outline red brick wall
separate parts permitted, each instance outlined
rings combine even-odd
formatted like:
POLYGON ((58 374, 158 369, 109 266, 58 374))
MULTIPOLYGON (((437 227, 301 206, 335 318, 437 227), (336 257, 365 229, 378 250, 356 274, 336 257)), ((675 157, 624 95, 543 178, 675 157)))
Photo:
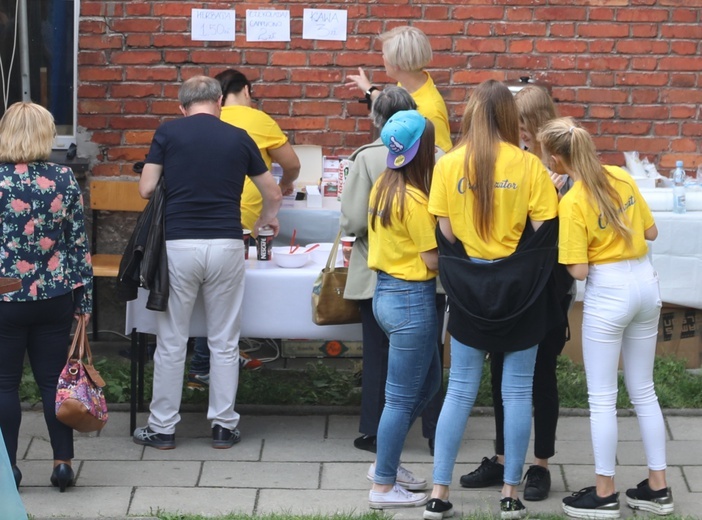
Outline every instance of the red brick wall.
POLYGON ((472 86, 488 78, 509 81, 525 76, 550 84, 561 114, 576 117, 594 134, 605 163, 623 164, 622 151, 636 150, 653 161, 664 174, 680 158, 690 168, 702 162, 702 0, 319 0, 315 2, 149 1, 81 1, 79 68, 79 122, 99 149, 93 175, 130 175, 133 162, 143 159, 155 128, 166 118, 177 116, 177 92, 180 82, 196 74, 213 75, 228 67, 240 68, 253 81, 260 108, 273 115, 294 144, 321 144, 326 154, 347 153, 369 140, 370 124, 365 106, 357 102, 359 90, 345 87, 345 77, 361 65, 379 86, 389 81, 383 70, 377 34, 398 25, 413 24, 429 34, 435 54, 429 69, 447 103, 454 133, 458 128, 464 102, 472 86), (291 11, 291 43, 246 43, 244 28, 245 9, 275 8, 291 11), (190 40, 191 8, 236 9, 237 29, 236 42, 194 42, 190 40), (302 10, 307 7, 348 10, 348 40, 344 42, 302 40, 302 10))

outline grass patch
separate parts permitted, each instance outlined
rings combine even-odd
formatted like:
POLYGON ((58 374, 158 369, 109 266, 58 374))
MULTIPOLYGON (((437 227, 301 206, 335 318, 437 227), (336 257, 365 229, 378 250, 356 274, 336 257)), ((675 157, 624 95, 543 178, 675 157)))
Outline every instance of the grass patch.
MULTIPOLYGON (((280 405, 360 405, 359 376, 350 371, 338 370, 319 361, 310 361, 304 370, 279 370, 241 371, 237 400, 241 404, 280 405)), ((654 379, 660 403, 663 408, 702 408, 702 375, 696 375, 687 371, 683 361, 670 357, 660 357, 655 360, 654 379)), ((561 408, 588 408, 584 368, 564 356, 559 356, 557 372, 561 408)), ((108 385, 104 389, 108 402, 121 403, 129 401, 130 367, 128 360, 98 359, 95 364, 108 385)), ((20 388, 20 397, 23 402, 36 403, 41 399, 29 367, 25 366, 20 388)), ((489 362, 486 362, 475 406, 492 406, 489 362)), ((187 390, 184 385, 183 403, 206 403, 208 398, 207 392, 187 390)), ((621 374, 619 384, 618 408, 628 408, 632 407, 621 374)), ((148 363, 145 369, 145 396, 150 397, 154 363, 148 363)))

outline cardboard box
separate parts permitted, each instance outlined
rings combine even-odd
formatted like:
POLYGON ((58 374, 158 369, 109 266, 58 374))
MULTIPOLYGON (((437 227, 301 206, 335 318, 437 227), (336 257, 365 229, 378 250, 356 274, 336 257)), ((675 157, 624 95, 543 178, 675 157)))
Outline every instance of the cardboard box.
MULTIPOLYGON (((702 314, 701 310, 664 304, 659 320, 656 355, 673 355, 686 361, 687 368, 699 368, 702 349, 702 336, 701 332, 702 314)), ((569 315, 571 338, 566 344, 563 353, 576 363, 583 364, 581 339, 583 302, 576 302, 569 315)))

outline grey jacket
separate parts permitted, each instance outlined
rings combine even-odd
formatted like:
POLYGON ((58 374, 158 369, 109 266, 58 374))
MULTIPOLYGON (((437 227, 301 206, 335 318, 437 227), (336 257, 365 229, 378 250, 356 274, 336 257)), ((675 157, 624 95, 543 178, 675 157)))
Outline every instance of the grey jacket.
MULTIPOLYGON (((375 182, 386 169, 386 160, 388 151, 379 138, 373 142, 357 149, 349 158, 352 162, 344 187, 341 198, 341 205, 340 226, 343 234, 356 237, 352 251, 344 295, 345 299, 360 300, 369 299, 373 297, 376 284, 376 272, 368 268, 367 262, 368 258, 368 220, 369 198, 372 186, 375 182)), ((437 159, 445 153, 437 148, 437 159)))

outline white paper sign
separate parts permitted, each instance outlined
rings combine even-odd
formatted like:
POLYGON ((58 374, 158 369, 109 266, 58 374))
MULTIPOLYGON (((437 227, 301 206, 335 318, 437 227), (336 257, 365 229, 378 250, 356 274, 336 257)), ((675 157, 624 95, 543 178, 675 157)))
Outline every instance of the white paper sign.
POLYGON ((191 32, 191 36, 192 40, 205 41, 235 41, 235 10, 227 10, 192 9, 191 32))
POLYGON ((303 39, 347 41, 347 10, 304 9, 303 18, 303 39))
POLYGON ((286 10, 246 10, 246 37, 247 41, 255 42, 274 41, 290 41, 290 12, 286 10))

